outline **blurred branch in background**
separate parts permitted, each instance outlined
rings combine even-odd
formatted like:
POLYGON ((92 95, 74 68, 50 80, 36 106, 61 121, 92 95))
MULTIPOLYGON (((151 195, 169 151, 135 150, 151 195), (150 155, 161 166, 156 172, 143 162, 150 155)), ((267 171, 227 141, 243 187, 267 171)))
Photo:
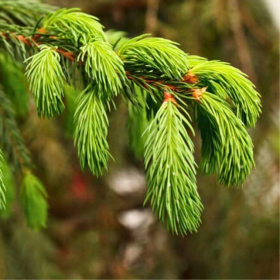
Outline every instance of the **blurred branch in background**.
POLYGON ((147 0, 147 4, 146 21, 146 28, 145 32, 147 33, 154 34, 156 31, 158 23, 158 12, 160 1, 161 0, 147 0))
MULTIPOLYGON (((87 172, 79 172, 78 162, 71 141, 60 132, 71 120, 71 112, 64 118, 56 119, 56 129, 51 121, 38 119, 34 115, 21 125, 28 147, 37 154, 34 159, 40 179, 49 186, 51 212, 48 230, 41 232, 34 232, 26 229, 17 205, 13 204, 11 209, 16 215, 12 221, 1 220, 0 251, 0 278, 68 278, 129 279, 133 278, 148 279, 158 278, 189 279, 277 279, 279 275, 279 95, 279 34, 263 1, 259 0, 96 0, 49 0, 57 6, 80 7, 98 17, 105 26, 127 32, 128 36, 138 35, 144 31, 179 42, 186 52, 229 62, 245 71, 257 84, 262 97, 263 113, 255 130, 251 132, 255 145, 256 167, 242 190, 228 190, 217 185, 215 177, 198 177, 198 188, 207 211, 203 212, 203 223, 198 233, 182 238, 172 236, 165 231, 160 223, 156 222, 149 208, 143 208, 142 203, 146 189, 142 160, 134 158, 123 136, 127 133, 126 120, 128 113, 120 98, 115 99, 119 114, 111 111, 109 139, 111 150, 117 163, 110 162, 109 172, 103 179, 97 179, 87 172)), ((66 93, 67 104, 75 100, 77 93, 66 93)))
POLYGON ((239 2, 235 0, 229 0, 229 4, 228 2, 229 7, 230 23, 233 35, 234 35, 235 42, 237 49, 238 54, 242 67, 244 70, 244 72, 248 74, 253 82, 256 83, 256 76, 253 68, 251 56, 248 46, 241 20, 241 13, 240 9, 239 2))

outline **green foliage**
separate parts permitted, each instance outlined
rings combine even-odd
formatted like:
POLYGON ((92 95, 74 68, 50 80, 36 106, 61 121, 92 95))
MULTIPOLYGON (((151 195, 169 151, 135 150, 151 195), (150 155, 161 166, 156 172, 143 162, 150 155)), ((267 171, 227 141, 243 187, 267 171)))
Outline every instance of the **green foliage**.
POLYGON ((188 55, 187 58, 189 68, 191 68, 197 66, 197 65, 202 63, 206 61, 207 61, 207 59, 199 56, 193 55, 188 55))
POLYGON ((47 194, 45 188, 36 176, 29 172, 27 172, 24 176, 21 187, 21 191, 20 195, 22 204, 27 221, 28 225, 29 226, 34 229, 39 229, 46 226, 47 216, 47 211, 48 205, 46 200, 47 198, 47 194))
POLYGON ((15 118, 15 114, 14 110, 10 101, 6 96, 0 85, 0 144, 2 149, 5 153, 7 159, 13 166, 15 170, 19 169, 28 168, 31 163, 30 155, 24 143, 15 118))
POLYGON ((191 73, 198 75, 199 79, 200 79, 202 84, 208 86, 208 90, 213 93, 220 95, 222 98, 229 97, 233 103, 236 109, 236 115, 244 122, 245 126, 249 127, 254 126, 260 114, 261 110, 260 96, 255 89, 255 86, 247 79, 245 74, 238 69, 229 65, 230 64, 218 61, 203 61, 202 59, 202 63, 199 63, 191 69, 191 73))
MULTIPOLYGON (((10 1, 0 0, 0 52, 7 51, 15 61, 27 58, 26 74, 35 100, 38 116, 50 118, 63 112, 64 106, 64 89, 66 87, 67 121, 74 124, 74 139, 82 169, 89 168, 95 176, 100 176, 107 167, 107 162, 110 157, 109 146, 107 142, 108 120, 106 109, 110 107, 116 95, 121 94, 128 103, 128 114, 129 142, 136 156, 144 155, 145 166, 147 170, 148 190, 146 201, 150 200, 153 209, 162 222, 174 233, 183 235, 187 233, 196 231, 200 223, 200 214, 203 209, 196 186, 196 166, 193 155, 193 145, 186 129, 193 131, 187 110, 191 107, 195 108, 202 139, 202 157, 200 168, 207 174, 216 174, 220 183, 229 186, 235 186, 243 184, 254 165, 253 154, 253 144, 245 128, 254 126, 261 111, 260 97, 254 86, 241 71, 224 62, 208 60, 198 56, 188 55, 178 48, 178 44, 169 40, 142 35, 131 39, 123 38, 123 33, 111 31, 106 33, 96 17, 83 13, 78 9, 57 9, 29 0, 26 5, 23 0, 10 1), (34 2, 34 10, 26 7, 34 2), (73 102, 81 88, 76 104, 73 102)), ((0 143, 5 156, 15 169, 30 169, 30 161, 28 152, 24 145, 18 129, 13 109, 27 103, 28 96, 18 84, 22 84, 21 77, 13 67, 3 68, 6 60, 1 54, 0 101, 0 143), (11 74, 17 82, 2 80, 2 71, 6 76, 11 74)), ((38 228, 45 225, 47 204, 45 200, 46 196, 40 183, 31 173, 26 173, 23 184, 24 205, 29 224, 33 227, 38 228), (32 207, 39 210, 39 216, 33 216, 32 207)))
POLYGON ((53 10, 54 8, 46 4, 41 3, 35 0, 0 0, 0 18, 3 19, 10 24, 17 23, 24 25, 31 26, 36 24, 38 20, 38 17, 45 15, 48 12, 53 10))
POLYGON ((136 158, 144 157, 144 147, 146 140, 147 136, 144 132, 148 126, 149 122, 147 114, 146 105, 145 99, 146 95, 140 88, 136 86, 135 91, 137 95, 137 99, 140 105, 136 106, 129 101, 128 108, 128 119, 127 126, 128 130, 129 144, 136 158))
POLYGON ((102 175, 104 167, 107 170, 107 161, 110 155, 108 150, 109 146, 106 139, 108 130, 108 120, 104 104, 98 97, 98 88, 90 85, 77 97, 77 108, 74 117, 74 121, 76 125, 75 131, 74 133, 75 145, 77 145, 80 163, 83 170, 87 165, 91 171, 97 176, 102 175))
POLYGON ((152 207, 156 214, 162 222, 166 222, 167 228, 177 234, 179 233, 183 235, 188 231, 192 232, 196 231, 200 223, 200 213, 203 207, 196 187, 195 164, 193 153, 193 144, 186 130, 185 125, 192 130, 191 124, 187 118, 183 116, 175 105, 170 101, 164 102, 146 131, 148 135, 145 150, 145 165, 147 169, 148 189, 146 200, 150 199, 152 207))
POLYGON ((78 60, 85 61, 85 70, 89 77, 96 83, 99 88, 99 92, 101 99, 103 97, 109 101, 116 95, 119 93, 122 88, 122 83, 125 79, 125 74, 122 61, 116 54, 109 43, 100 41, 92 41, 81 47, 81 51, 78 57, 78 60))
POLYGON ((99 23, 97 18, 93 16, 80 12, 80 9, 76 8, 71 9, 61 9, 51 14, 43 20, 43 28, 59 36, 64 36, 68 38, 72 39, 75 44, 78 44, 80 39, 84 43, 85 43, 92 39, 107 40, 103 31, 103 26, 99 23))
MULTIPOLYGON (((24 43, 20 41, 18 37, 13 35, 11 32, 11 34, 7 33, 5 35, 2 33, 0 33, 0 44, 3 45, 3 52, 8 52, 11 56, 12 58, 16 59, 20 58, 21 59, 25 59, 26 57, 26 48, 24 43)), ((0 25, 2 28, 7 26, 6 25, 5 23, 3 27, 3 25, 1 21, 0 22, 0 25)))
POLYGON ((36 48, 36 44, 34 42, 31 37, 34 33, 34 28, 37 24, 40 19, 50 12, 54 12, 54 7, 44 4, 39 1, 35 0, 0 0, 0 42, 1 48, 5 49, 14 59, 26 59, 30 54, 34 52, 34 48, 36 48), (24 38, 19 36, 25 36, 26 40, 25 43, 20 39, 24 38), (28 42, 29 47, 25 44, 28 42))
POLYGON ((213 94, 207 92, 203 94, 198 105, 198 110, 199 126, 201 131, 202 141, 202 154, 201 169, 207 174, 218 173, 218 182, 229 186, 237 186, 244 183, 254 165, 253 152, 253 145, 250 137, 246 130, 244 125, 240 119, 235 116, 228 103, 213 94))
POLYGON ((16 114, 20 116, 26 115, 28 111, 29 100, 28 91, 28 87, 27 82, 23 74, 23 70, 20 64, 13 61, 11 59, 6 53, 0 53, 0 70, 1 82, 4 90, 11 101, 13 105, 16 114))
POLYGON ((63 83, 65 79, 60 62, 60 58, 59 54, 55 50, 56 48, 51 47, 44 45, 40 45, 40 52, 30 57, 26 62, 30 61, 27 66, 27 70, 26 74, 29 81, 31 90, 33 93, 35 98, 38 115, 43 117, 47 117, 49 118, 59 114, 63 111, 64 107, 63 100, 62 101, 63 93, 63 83))
POLYGON ((125 41, 130 40, 125 36, 127 35, 126 32, 120 31, 118 31, 110 29, 111 30, 107 30, 105 33, 107 39, 110 44, 115 47, 114 49, 118 48, 120 41, 123 43, 125 41))
POLYGON ((76 108, 76 101, 79 91, 73 87, 66 84, 64 87, 65 97, 66 108, 65 123, 65 132, 71 136, 74 134, 74 115, 76 108))
POLYGON ((187 63, 186 54, 177 47, 178 44, 166 39, 159 38, 147 37, 147 35, 143 35, 132 39, 124 43, 119 47, 118 52, 119 55, 125 63, 126 68, 130 71, 135 72, 133 71, 135 68, 142 71, 146 70, 150 72, 151 68, 157 70, 162 73, 167 77, 171 79, 181 79, 183 74, 187 71, 187 63))
POLYGON ((6 202, 5 204, 5 208, 0 210, 0 217, 3 218, 8 218, 11 216, 13 203, 15 200, 15 185, 13 173, 10 167, 4 158, 3 157, 2 164, 3 182, 5 186, 6 190, 5 191, 5 198, 6 202))

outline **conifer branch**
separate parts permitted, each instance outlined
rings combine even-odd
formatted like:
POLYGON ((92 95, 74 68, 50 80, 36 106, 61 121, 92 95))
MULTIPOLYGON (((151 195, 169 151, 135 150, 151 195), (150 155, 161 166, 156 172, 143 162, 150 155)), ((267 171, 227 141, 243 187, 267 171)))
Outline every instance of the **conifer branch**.
POLYGON ((230 64, 218 61, 202 61, 202 63, 198 63, 191 69, 189 73, 197 75, 201 84, 208 87, 208 91, 218 95, 222 98, 230 98, 235 107, 235 113, 244 123, 248 127, 254 126, 261 112, 260 96, 255 89, 255 87, 247 78, 245 74, 238 69, 229 65, 230 64))
POLYGON ((1 87, 0 88, 0 143, 3 151, 4 151, 7 158, 13 165, 15 169, 19 169, 28 168, 31 163, 29 152, 25 146, 20 132, 17 125, 15 118, 15 114, 10 101, 6 96, 1 87))
POLYGON ((5 187, 4 193, 5 199, 5 203, 4 207, 0 208, 0 217, 3 218, 9 218, 12 212, 12 205, 15 199, 15 192, 14 175, 10 167, 6 161, 4 157, 2 157, 2 165, 0 170, 2 171, 2 181, 5 187))
POLYGON ((65 37, 73 41, 74 44, 78 45, 80 39, 84 43, 86 43, 93 39, 106 41, 105 33, 103 31, 103 26, 99 22, 99 21, 96 17, 80 12, 80 9, 76 8, 70 9, 61 9, 53 13, 48 16, 43 20, 42 25, 43 30, 47 30, 52 33, 53 32, 57 36, 61 37, 65 37))
POLYGON ((119 58, 113 50, 111 45, 109 43, 100 41, 92 41, 81 47, 81 51, 77 59, 80 61, 85 62, 85 70, 89 77, 96 83, 99 88, 99 92, 100 98, 105 98, 105 100, 109 101, 121 91, 122 87, 122 83, 125 79, 125 73, 121 59, 119 58))
POLYGON ((39 18, 45 15, 50 12, 54 11, 55 7, 40 2, 35 0, 1 0, 0 5, 0 19, 2 19, 9 24, 14 24, 19 23, 19 25, 28 26, 35 26, 39 18))
POLYGON ((38 115, 43 117, 47 117, 49 118, 59 114, 63 111, 64 107, 62 98, 64 94, 63 93, 63 84, 65 80, 65 76, 62 70, 60 63, 60 57, 54 48, 44 45, 40 45, 40 52, 30 57, 26 62, 28 62, 26 75, 29 81, 31 90, 33 92, 35 99, 38 115))
POLYGON ((197 106, 198 108, 198 121, 202 139, 202 154, 201 169, 207 174, 217 173, 219 183, 229 186, 238 186, 243 184, 250 173, 254 165, 253 152, 253 145, 250 137, 244 125, 240 119, 236 117, 228 103, 211 93, 205 92, 200 98, 197 106))
POLYGON ((188 68, 186 54, 177 47, 178 44, 166 39, 159 38, 147 37, 149 35, 143 35, 132 39, 124 43, 120 46, 118 50, 118 54, 125 63, 125 69, 131 73, 139 72, 146 73, 153 69, 158 71, 163 74, 167 77, 171 79, 176 79, 180 80, 188 68))
POLYGON ((196 166, 193 155, 193 144, 185 128, 188 127, 192 132, 193 130, 188 119, 182 115, 171 98, 163 103, 159 110, 146 131, 147 135, 147 139, 145 147, 145 165, 147 170, 148 190, 145 202, 150 199, 152 208, 155 212, 156 216, 174 233, 184 235, 188 231, 192 232, 196 231, 200 223, 200 213, 203 208, 196 186, 195 168, 196 166))
MULTIPOLYGON (((194 105, 202 140, 202 159, 199 167, 207 174, 217 173, 219 182, 228 186, 243 184, 254 165, 253 154, 253 144, 245 128, 254 126, 261 112, 260 97, 254 86, 240 70, 220 61, 209 61, 201 57, 188 55, 178 48, 178 44, 169 40, 142 35, 132 39, 118 37, 125 35, 121 33, 107 32, 108 40, 98 19, 77 9, 59 9, 46 6, 32 0, 0 0, 0 51, 6 50, 16 60, 26 59, 28 63, 26 72, 36 104, 38 115, 44 117, 52 117, 61 113, 64 108, 63 100, 65 83, 73 84, 80 77, 79 87, 85 89, 78 95, 74 119, 75 126, 74 139, 82 169, 89 168, 96 176, 100 176, 107 167, 107 160, 111 157, 107 141, 108 121, 106 111, 117 94, 124 94, 129 99, 128 112, 129 141, 136 155, 143 154, 143 143, 145 142, 144 152, 145 166, 147 170, 148 190, 146 200, 150 200, 152 207, 159 218, 174 233, 183 235, 187 233, 196 231, 200 223, 200 214, 203 208, 196 186, 196 166, 193 155, 193 144, 186 129, 193 131, 187 111, 190 105, 194 105), (28 8, 29 3, 36 3, 33 11, 28 8), (140 137, 145 128, 144 136, 140 137)), ((30 164, 28 152, 23 143, 12 111, 13 93, 6 95, 0 87, 0 144, 7 158, 22 169, 30 164)), ((40 182, 31 173, 27 173, 23 182, 22 199, 28 222, 34 228, 45 226, 47 214, 46 194, 40 182), (35 218, 32 208, 37 209, 39 213, 35 218)), ((0 81, 5 90, 5 83, 0 81)))
POLYGON ((29 109, 29 104, 28 85, 25 77, 23 73, 23 70, 20 64, 12 61, 6 52, 0 54, 0 69, 1 83, 6 94, 6 95, 10 100, 13 106, 15 112, 17 116, 22 116, 26 115, 29 109))
POLYGON ((110 156, 109 151, 109 146, 107 142, 108 120, 105 108, 103 102, 98 96, 98 87, 90 85, 77 97, 77 108, 74 116, 75 128, 74 136, 75 144, 78 149, 78 154, 80 161, 81 167, 83 170, 87 166, 97 176, 102 175, 103 169, 107 169, 107 161, 110 156))
POLYGON ((29 170, 24 176, 21 187, 21 194, 20 192, 21 201, 24 211, 27 220, 28 226, 34 229, 39 229, 46 226, 48 205, 46 200, 48 196, 44 187, 37 177, 32 174, 29 170))
POLYGON ((143 157, 144 155, 144 145, 146 141, 147 136, 144 132, 149 124, 146 106, 146 92, 139 87, 135 86, 135 94, 137 95, 137 99, 139 103, 138 105, 134 105, 133 103, 129 102, 128 107, 128 118, 127 127, 129 140, 129 144, 136 158, 143 157))

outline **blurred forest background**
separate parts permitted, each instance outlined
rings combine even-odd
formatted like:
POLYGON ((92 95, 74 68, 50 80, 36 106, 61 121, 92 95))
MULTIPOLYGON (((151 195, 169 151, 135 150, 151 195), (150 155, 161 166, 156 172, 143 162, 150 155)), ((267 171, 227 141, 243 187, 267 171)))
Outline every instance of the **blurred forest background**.
MULTIPOLYGON (((32 107, 28 119, 21 120, 21 129, 37 167, 35 171, 49 191, 50 216, 47 229, 39 232, 28 229, 18 204, 14 202, 11 219, 5 220, 6 213, 2 213, 0 224, 0 279, 15 278, 65 278, 150 279, 154 278, 195 279, 279 279, 279 98, 279 30, 273 21, 265 3, 271 0, 255 0, 50 0, 46 2, 62 7, 78 7, 98 17, 106 28, 124 31, 130 37, 146 32, 179 42, 182 49, 188 53, 229 62, 248 74, 262 96, 263 112, 255 129, 250 130, 255 146, 256 167, 242 189, 227 189, 218 185, 214 177, 198 176, 198 187, 205 209, 202 216, 202 224, 198 232, 184 238, 173 236, 155 219, 149 207, 142 207, 146 186, 142 160, 134 158, 128 146, 126 121, 127 109, 121 98, 116 100, 118 110, 111 112, 109 136, 111 151, 116 161, 109 164, 109 172, 99 179, 94 178, 89 172, 81 173, 69 129, 65 116, 54 120, 40 120, 32 107)), ((196 145, 196 156, 199 161, 199 141, 197 136, 196 145)))

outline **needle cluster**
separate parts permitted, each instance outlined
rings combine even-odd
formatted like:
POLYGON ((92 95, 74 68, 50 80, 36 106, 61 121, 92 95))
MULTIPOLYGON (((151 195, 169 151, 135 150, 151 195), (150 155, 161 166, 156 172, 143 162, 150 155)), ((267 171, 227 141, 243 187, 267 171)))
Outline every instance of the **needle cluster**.
MULTIPOLYGON (((77 9, 58 9, 33 0, 0 0, 0 51, 11 56, 10 60, 23 63, 39 117, 51 118, 63 113, 65 102, 64 88, 66 84, 80 92, 71 108, 73 115, 73 136, 82 170, 87 168, 95 175, 100 177, 107 168, 107 162, 111 157, 107 140, 109 122, 107 115, 115 96, 122 95, 128 107, 128 117, 129 141, 135 154, 144 158, 148 187, 145 203, 149 201, 156 215, 172 233, 184 235, 188 232, 195 232, 201 222, 200 216, 203 208, 197 188, 196 179, 197 166, 194 157, 194 146, 190 134, 194 134, 194 126, 197 122, 202 140, 200 168, 205 174, 216 174, 219 183, 228 186, 242 186, 254 166, 253 151, 253 143, 246 129, 255 125, 261 111, 260 95, 245 74, 227 63, 208 60, 202 57, 189 55, 180 49, 178 44, 166 39, 153 37, 147 34, 130 39, 124 37, 123 32, 104 32, 103 27, 96 17, 86 14, 77 9)), ((28 152, 25 147, 18 128, 13 110, 19 103, 19 95, 9 94, 10 90, 0 78, 0 147, 9 163, 21 169, 23 181, 21 194, 23 207, 29 225, 36 228, 45 226, 47 215, 46 192, 39 180, 30 172, 31 167, 28 152)), ((0 172, 0 205, 4 206, 5 194, 0 172)), ((5 55, 0 60, 0 69, 5 60, 5 55)))

